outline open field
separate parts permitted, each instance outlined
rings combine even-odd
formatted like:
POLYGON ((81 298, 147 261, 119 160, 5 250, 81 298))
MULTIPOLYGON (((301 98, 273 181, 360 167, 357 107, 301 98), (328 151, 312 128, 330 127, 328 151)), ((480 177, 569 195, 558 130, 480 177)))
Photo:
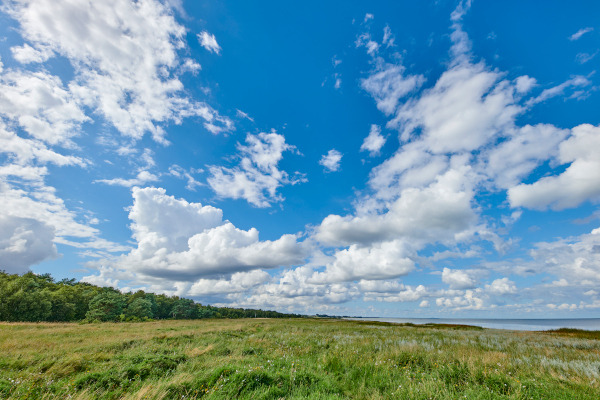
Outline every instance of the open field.
POLYGON ((600 339, 597 333, 582 335, 578 332, 546 333, 500 331, 462 328, 454 326, 437 327, 411 327, 361 321, 294 319, 247 319, 243 320, 195 320, 140 323, 66 324, 0 323, 0 399, 163 399, 234 399, 343 399, 600 399, 600 339))

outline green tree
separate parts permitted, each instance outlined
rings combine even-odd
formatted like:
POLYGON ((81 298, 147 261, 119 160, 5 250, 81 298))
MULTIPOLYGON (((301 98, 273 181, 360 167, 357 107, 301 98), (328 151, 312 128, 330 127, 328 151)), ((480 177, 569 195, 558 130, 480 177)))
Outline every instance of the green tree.
POLYGON ((126 303, 125 296, 112 290, 106 290, 92 298, 89 304, 89 309, 86 314, 86 318, 91 321, 116 321, 122 313, 126 303))
POLYGON ((125 311, 125 316, 128 318, 134 318, 138 319, 151 318, 153 317, 152 306, 152 302, 145 298, 138 297, 130 303, 127 307, 125 311))
POLYGON ((197 309, 193 300, 187 299, 178 299, 175 303, 172 309, 172 317, 175 319, 193 319, 197 318, 197 309))

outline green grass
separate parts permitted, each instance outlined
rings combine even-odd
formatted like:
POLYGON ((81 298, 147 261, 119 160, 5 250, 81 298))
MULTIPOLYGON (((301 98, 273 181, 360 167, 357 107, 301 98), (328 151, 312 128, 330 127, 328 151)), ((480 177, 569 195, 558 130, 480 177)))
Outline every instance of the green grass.
POLYGON ((306 399, 600 399, 600 343, 597 333, 562 330, 544 333, 499 331, 460 326, 417 326, 386 324, 364 321, 291 319, 164 321, 148 323, 60 324, 0 323, 0 399, 306 399))

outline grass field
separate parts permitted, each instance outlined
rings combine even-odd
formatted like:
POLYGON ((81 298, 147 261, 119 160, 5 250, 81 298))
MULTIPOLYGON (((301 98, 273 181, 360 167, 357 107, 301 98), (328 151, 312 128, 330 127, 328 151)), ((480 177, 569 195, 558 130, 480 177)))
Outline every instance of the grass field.
POLYGON ((451 326, 437 327, 412 327, 361 321, 294 319, 248 319, 238 320, 163 321, 146 323, 62 324, 0 323, 0 399, 237 399, 505 399, 600 399, 600 334, 574 331, 547 333, 501 331, 451 326))

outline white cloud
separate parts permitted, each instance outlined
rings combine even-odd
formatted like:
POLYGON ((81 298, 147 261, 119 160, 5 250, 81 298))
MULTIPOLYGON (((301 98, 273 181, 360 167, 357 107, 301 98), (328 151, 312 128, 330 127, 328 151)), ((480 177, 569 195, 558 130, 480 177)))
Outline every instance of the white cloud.
POLYGON ((451 297, 440 297, 436 299, 436 305, 446 308, 452 308, 456 310, 478 310, 484 308, 484 300, 481 296, 482 294, 480 289, 475 290, 466 290, 463 295, 458 295, 451 297))
POLYGON ((206 31, 202 31, 201 33, 197 35, 199 41, 202 47, 203 47, 210 52, 217 54, 220 54, 221 48, 217 42, 215 36, 211 34, 206 31))
POLYGON ((193 203, 167 195, 163 188, 134 188, 132 192, 134 201, 128 217, 132 220, 131 229, 138 246, 129 253, 118 258, 114 263, 122 270, 134 272, 142 282, 147 277, 164 278, 170 281, 191 281, 196 278, 230 274, 262 268, 272 268, 300 264, 306 256, 306 252, 294 235, 284 235, 276 241, 259 241, 258 232, 254 227, 246 231, 236 228, 232 223, 222 220, 222 211, 214 207, 193 203))
POLYGON ((257 207, 269 207, 271 203, 283 201, 283 197, 276 190, 283 185, 301 183, 307 180, 298 173, 291 179, 287 172, 279 170, 278 163, 283 157, 283 151, 293 151, 295 147, 286 143, 284 136, 273 131, 269 133, 260 133, 256 135, 248 134, 246 138, 247 145, 238 144, 238 148, 240 161, 238 166, 231 168, 210 165, 209 170, 212 176, 208 179, 208 183, 219 197, 238 199, 242 198, 257 207))
POLYGON ((33 48, 29 44, 25 44, 22 46, 17 46, 11 47, 11 51, 14 59, 21 63, 25 64, 30 63, 41 63, 47 60, 53 56, 53 52, 49 47, 33 48))
POLYGON ((593 53, 578 53, 576 56, 576 61, 580 64, 584 64, 592 60, 598 53, 598 51, 597 51, 593 53))
POLYGON ((0 202, 3 206, 0 212, 0 230, 3 238, 0 247, 4 253, 3 257, 8 257, 11 261, 3 260, 13 271, 25 272, 30 266, 48 258, 56 257, 56 249, 53 245, 57 243, 80 248, 91 248, 105 250, 109 252, 121 252, 128 248, 100 238, 97 229, 78 221, 78 215, 66 207, 63 200, 56 195, 56 188, 44 185, 45 168, 27 167, 22 167, 14 165, 3 166, 0 172, 0 202), (19 177, 23 180, 16 186, 6 177, 10 175, 19 177))
POLYGON ((336 90, 341 88, 342 81, 341 78, 338 77, 337 76, 334 84, 334 87, 336 90))
POLYGON ((285 270, 275 281, 259 287, 251 296, 238 299, 240 304, 250 307, 264 307, 285 308, 291 311, 307 312, 307 310, 329 310, 333 304, 340 304, 360 297, 360 291, 352 284, 316 284, 309 282, 314 272, 312 268, 304 267, 299 267, 292 270, 285 270))
POLYGON ((485 286, 486 291, 492 294, 497 295, 513 294, 517 292, 516 286, 514 282, 505 277, 506 278, 497 279, 493 281, 490 285, 485 286))
POLYGON ((422 298, 430 295, 427 289, 422 285, 414 287, 402 284, 396 281, 383 281, 361 280, 357 286, 364 294, 363 301, 394 302, 414 302, 419 300, 422 298))
POLYGON ((382 42, 386 47, 390 47, 394 46, 395 38, 390 28, 387 24, 384 28, 384 34, 382 42))
POLYGON ((202 69, 201 65, 194 60, 187 58, 186 58, 181 66, 181 72, 190 72, 194 75, 197 75, 200 70, 202 69))
POLYGON ((372 40, 370 33, 364 33, 359 36, 355 42, 355 46, 358 48, 361 47, 365 47, 367 50, 367 54, 372 55, 370 56, 375 56, 379 49, 380 45, 376 41, 372 40))
POLYGON ((400 240, 378 243, 368 246, 351 245, 348 249, 337 251, 334 255, 334 261, 327 265, 324 272, 316 273, 310 280, 316 283, 329 283, 351 281, 362 279, 372 279, 372 280, 393 278, 405 275, 414 270, 414 263, 409 257, 411 254, 404 242, 400 240))
POLYGON ((334 149, 330 149, 327 154, 322 156, 319 162, 319 164, 323 166, 327 172, 333 172, 338 170, 340 166, 341 161, 343 154, 338 151, 334 149))
POLYGON ((442 281, 450 286, 450 289, 472 289, 476 287, 478 283, 478 281, 474 275, 476 271, 464 270, 452 270, 448 268, 444 268, 442 272, 442 281))
POLYGON ((0 270, 4 270, 9 273, 23 273, 28 271, 29 267, 45 260, 55 258, 58 256, 54 240, 55 233, 54 228, 38 220, 5 215, 0 215, 0 270))
POLYGON ((267 272, 259 269, 247 272, 238 272, 233 274, 230 279, 200 279, 194 282, 189 290, 188 295, 193 296, 202 296, 218 294, 241 293, 246 292, 270 281, 271 277, 267 272))
POLYGON ((568 130, 560 129, 552 125, 544 124, 540 124, 533 126, 529 125, 505 131, 508 136, 506 140, 484 153, 484 157, 486 164, 486 174, 492 178, 498 187, 506 189, 518 184, 525 178, 538 166, 549 158, 554 158, 558 153, 559 145, 569 134, 568 130))
POLYGON ((509 189, 508 197, 512 207, 524 207, 536 209, 545 209, 549 207, 558 210, 576 206, 587 200, 597 200, 600 196, 600 162, 596 149, 600 148, 600 128, 585 124, 573 128, 571 137, 560 144, 558 160, 561 164, 570 164, 565 171, 558 175, 545 177, 531 184, 520 184, 509 189))
POLYGON ((0 75, 0 116, 23 129, 31 137, 50 145, 58 145, 73 147, 71 138, 78 134, 81 124, 89 119, 84 113, 68 88, 64 87, 60 79, 45 72, 32 72, 8 70, 0 75))
POLYGON ((444 155, 432 155, 421 142, 413 142, 405 145, 400 149, 391 157, 378 166, 372 169, 370 174, 369 185, 375 192, 378 198, 388 200, 397 198, 403 189, 414 187, 418 188, 427 186, 448 169, 451 159, 444 155))
POLYGON ((515 87, 518 93, 528 93, 537 83, 536 79, 525 75, 523 76, 519 76, 515 81, 515 87))
POLYGON ((198 116, 204 119, 206 128, 212 131, 233 129, 231 121, 221 116, 208 105, 188 99, 182 94, 183 85, 176 75, 181 63, 177 52, 185 47, 184 39, 185 29, 177 23, 168 7, 156 0, 133 2, 121 0, 73 2, 58 2, 51 0, 38 0, 31 2, 10 2, 5 10, 19 22, 22 35, 35 49, 42 49, 68 58, 75 71, 75 79, 69 86, 70 93, 81 103, 103 116, 124 135, 137 139, 150 132, 155 140, 165 143, 165 133, 161 125, 168 122, 180 123, 184 117, 198 116))
POLYGON ((580 38, 585 34, 593 31, 595 29, 591 27, 587 27, 579 30, 575 33, 570 36, 569 39, 570 41, 574 41, 579 39, 580 38))
POLYGON ((487 70, 483 64, 462 63, 456 65, 443 73, 433 88, 427 90, 416 100, 410 100, 399 108, 395 118, 388 123, 389 127, 398 128, 402 135, 403 140, 408 140, 417 129, 421 129, 420 138, 432 153, 444 153, 476 150, 486 144, 494 137, 513 124, 515 116, 521 112, 521 108, 515 104, 514 89, 507 81, 499 81, 500 73, 487 70))
POLYGON ((178 165, 172 165, 169 169, 169 174, 173 176, 178 178, 187 180, 186 189, 194 191, 198 186, 204 186, 204 184, 196 180, 192 174, 204 172, 202 169, 196 169, 186 170, 178 165))
POLYGON ((238 109, 237 108, 236 113, 237 117, 249 120, 249 121, 254 122, 254 119, 251 117, 246 113, 238 109))
POLYGON ((339 245, 366 244, 403 238, 416 247, 425 243, 457 239, 471 231, 477 218, 470 205, 473 195, 466 182, 469 169, 465 169, 451 170, 440 176, 430 186, 423 188, 410 188, 404 189, 398 199, 389 205, 387 212, 380 214, 367 214, 363 216, 348 216, 328 215, 316 229, 315 238, 325 245, 339 245))
POLYGON ((81 158, 74 156, 66 156, 58 153, 50 149, 43 141, 35 139, 28 139, 20 137, 14 132, 8 129, 6 125, 0 119, 0 153, 5 153, 14 164, 5 166, 8 167, 19 168, 28 164, 35 162, 43 164, 50 163, 60 166, 72 165, 85 166, 88 162, 81 158))
POLYGON ((600 227, 587 234, 569 238, 557 240, 553 242, 539 242, 530 253, 533 260, 522 267, 527 270, 552 274, 560 279, 564 279, 580 291, 582 287, 589 286, 592 290, 600 285, 600 227))
POLYGON ((390 115, 395 112, 400 99, 421 86, 426 79, 421 75, 405 75, 405 66, 389 64, 379 61, 376 70, 367 78, 361 80, 361 87, 371 95, 375 99, 378 109, 388 115, 390 115))
POLYGON ((361 146, 360 151, 369 151, 370 156, 374 156, 378 154, 383 146, 385 145, 386 139, 381 133, 381 129, 378 125, 372 124, 369 134, 364 140, 361 146))
POLYGON ((575 88, 588 86, 592 83, 586 77, 580 76, 576 76, 560 84, 550 88, 546 89, 538 96, 529 100, 526 104, 530 106, 537 104, 546 100, 550 98, 562 95, 566 89, 571 88, 575 88))
POLYGON ((148 183, 155 182, 159 180, 158 176, 147 171, 143 170, 138 173, 135 178, 126 179, 122 178, 105 179, 95 180, 94 183, 103 183, 108 185, 128 187, 139 186, 143 186, 148 183))

